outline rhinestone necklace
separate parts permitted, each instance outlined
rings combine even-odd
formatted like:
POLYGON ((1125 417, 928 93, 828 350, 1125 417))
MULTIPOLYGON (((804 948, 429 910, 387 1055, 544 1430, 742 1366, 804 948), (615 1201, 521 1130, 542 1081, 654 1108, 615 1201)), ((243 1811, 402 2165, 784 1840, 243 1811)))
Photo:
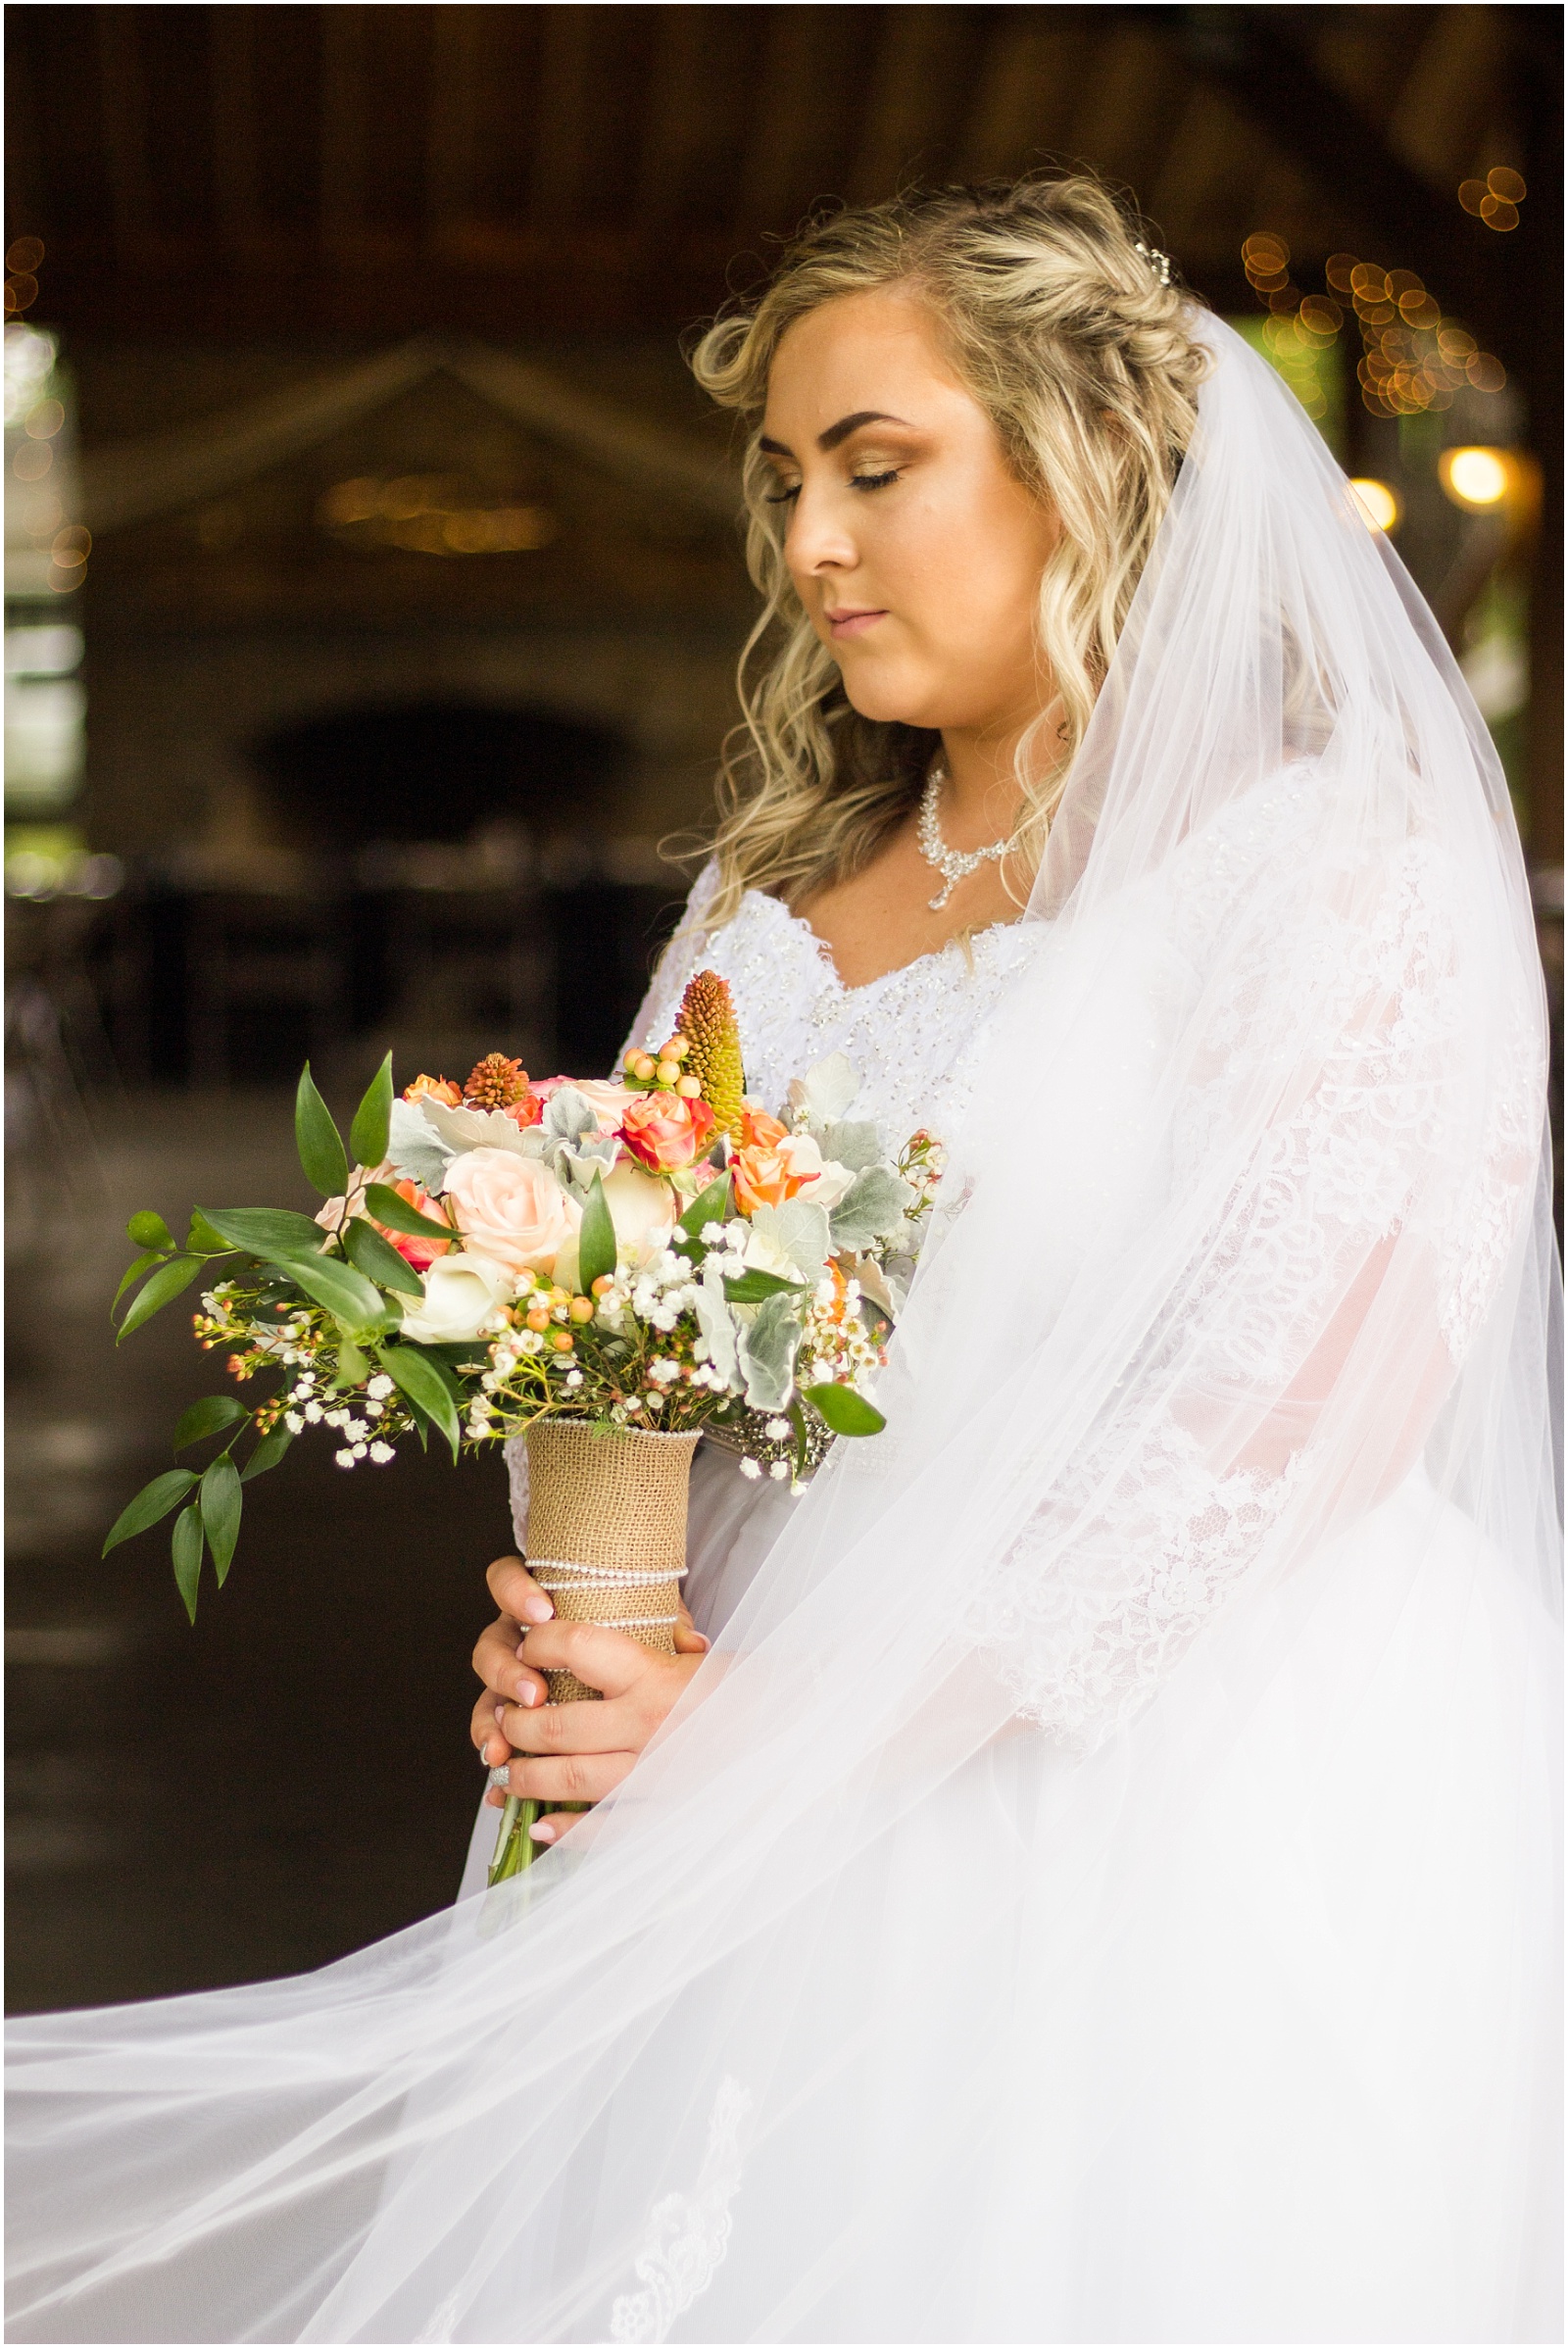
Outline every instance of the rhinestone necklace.
POLYGON ((970 854, 950 850, 942 837, 938 812, 941 786, 948 779, 945 767, 939 764, 932 767, 922 794, 916 828, 917 843, 924 858, 942 877, 945 887, 928 903, 931 910, 943 909, 956 884, 987 862, 1002 859, 1013 844, 1010 836, 970 854))

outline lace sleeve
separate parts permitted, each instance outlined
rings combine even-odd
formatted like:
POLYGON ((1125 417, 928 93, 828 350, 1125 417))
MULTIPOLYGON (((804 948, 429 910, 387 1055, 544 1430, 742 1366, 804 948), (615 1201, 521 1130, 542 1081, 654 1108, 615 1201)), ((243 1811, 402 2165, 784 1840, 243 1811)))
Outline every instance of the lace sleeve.
POLYGON ((1124 1392, 975 1597, 967 1620, 1024 1715, 1075 1749, 1092 1750, 1139 1708, 1265 1551, 1301 1475, 1329 1400, 1371 1390, 1354 1345, 1400 1247, 1400 1308, 1414 1318, 1407 1426, 1406 1468, 1414 1459, 1503 1273, 1534 1179, 1544 1075, 1527 1008, 1501 1029, 1514 1043, 1484 1053, 1450 875, 1412 844, 1360 916, 1327 917, 1309 946, 1324 983, 1310 1077, 1294 1087, 1266 1064, 1268 1022, 1254 1014, 1266 988, 1247 952, 1231 957, 1204 1032, 1205 1061, 1188 1092, 1173 1150, 1174 1192, 1200 1182, 1210 1146, 1257 1079, 1271 1076, 1280 1104, 1172 1294, 1168 1315, 1121 1381, 1124 1392))
POLYGON ((664 951, 622 1049, 636 1045, 653 1050, 668 1035, 686 984, 700 966, 710 937, 704 919, 718 886, 718 865, 711 857, 702 868, 690 892, 680 923, 664 951))

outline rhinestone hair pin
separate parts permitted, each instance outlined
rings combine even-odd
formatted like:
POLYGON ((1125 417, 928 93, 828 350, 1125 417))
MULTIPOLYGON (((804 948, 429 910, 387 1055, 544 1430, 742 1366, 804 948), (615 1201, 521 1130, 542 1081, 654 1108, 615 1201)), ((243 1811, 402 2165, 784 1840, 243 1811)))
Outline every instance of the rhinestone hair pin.
POLYGON ((1169 256, 1160 249, 1148 247, 1141 241, 1136 243, 1135 249, 1151 266, 1162 286, 1169 287, 1172 266, 1169 256))

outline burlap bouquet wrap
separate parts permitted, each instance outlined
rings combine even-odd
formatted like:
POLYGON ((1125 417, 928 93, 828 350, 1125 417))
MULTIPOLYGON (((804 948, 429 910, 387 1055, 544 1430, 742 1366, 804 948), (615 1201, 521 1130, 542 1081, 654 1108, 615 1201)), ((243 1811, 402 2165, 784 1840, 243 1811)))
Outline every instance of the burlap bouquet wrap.
MULTIPOLYGON (((528 1461, 527 1565, 535 1581, 550 1593, 560 1621, 593 1623, 624 1632, 655 1651, 673 1654, 681 1580, 685 1574, 689 1477, 700 1435, 606 1430, 562 1418, 537 1421, 525 1431, 528 1461)), ((599 1695, 567 1670, 546 1674, 550 1702, 567 1702, 599 1695)))

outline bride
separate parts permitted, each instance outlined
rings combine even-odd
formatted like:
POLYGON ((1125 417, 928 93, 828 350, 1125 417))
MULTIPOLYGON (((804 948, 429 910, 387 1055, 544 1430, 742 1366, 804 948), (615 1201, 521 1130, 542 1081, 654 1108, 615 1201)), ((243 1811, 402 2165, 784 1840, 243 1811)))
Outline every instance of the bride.
POLYGON ((1544 1019, 1520 851, 1489 738, 1428 613, 1287 390, 1178 286, 1097 183, 1072 178, 904 199, 808 227, 759 301, 700 344, 698 377, 746 423, 751 563, 763 596, 714 849, 636 1029, 656 1046, 691 970, 718 969, 736 994, 752 1092, 776 1110, 793 1076, 842 1052, 885 1131, 935 1130, 950 1163, 878 1396, 888 1432, 833 1452, 803 1499, 699 1457, 684 1653, 660 1660, 611 1631, 558 1624, 518 1559, 498 1563, 472 1737, 493 1773, 470 1882, 507 1787, 557 1806, 527 1875, 309 1978, 13 2026, 13 2338, 66 2340, 1546 2340, 1559 2337, 1555 1542, 1547 1372, 1557 1294, 1543 1166, 1544 1019), (569 1663, 605 1701, 546 1707, 541 1672, 569 1663))

